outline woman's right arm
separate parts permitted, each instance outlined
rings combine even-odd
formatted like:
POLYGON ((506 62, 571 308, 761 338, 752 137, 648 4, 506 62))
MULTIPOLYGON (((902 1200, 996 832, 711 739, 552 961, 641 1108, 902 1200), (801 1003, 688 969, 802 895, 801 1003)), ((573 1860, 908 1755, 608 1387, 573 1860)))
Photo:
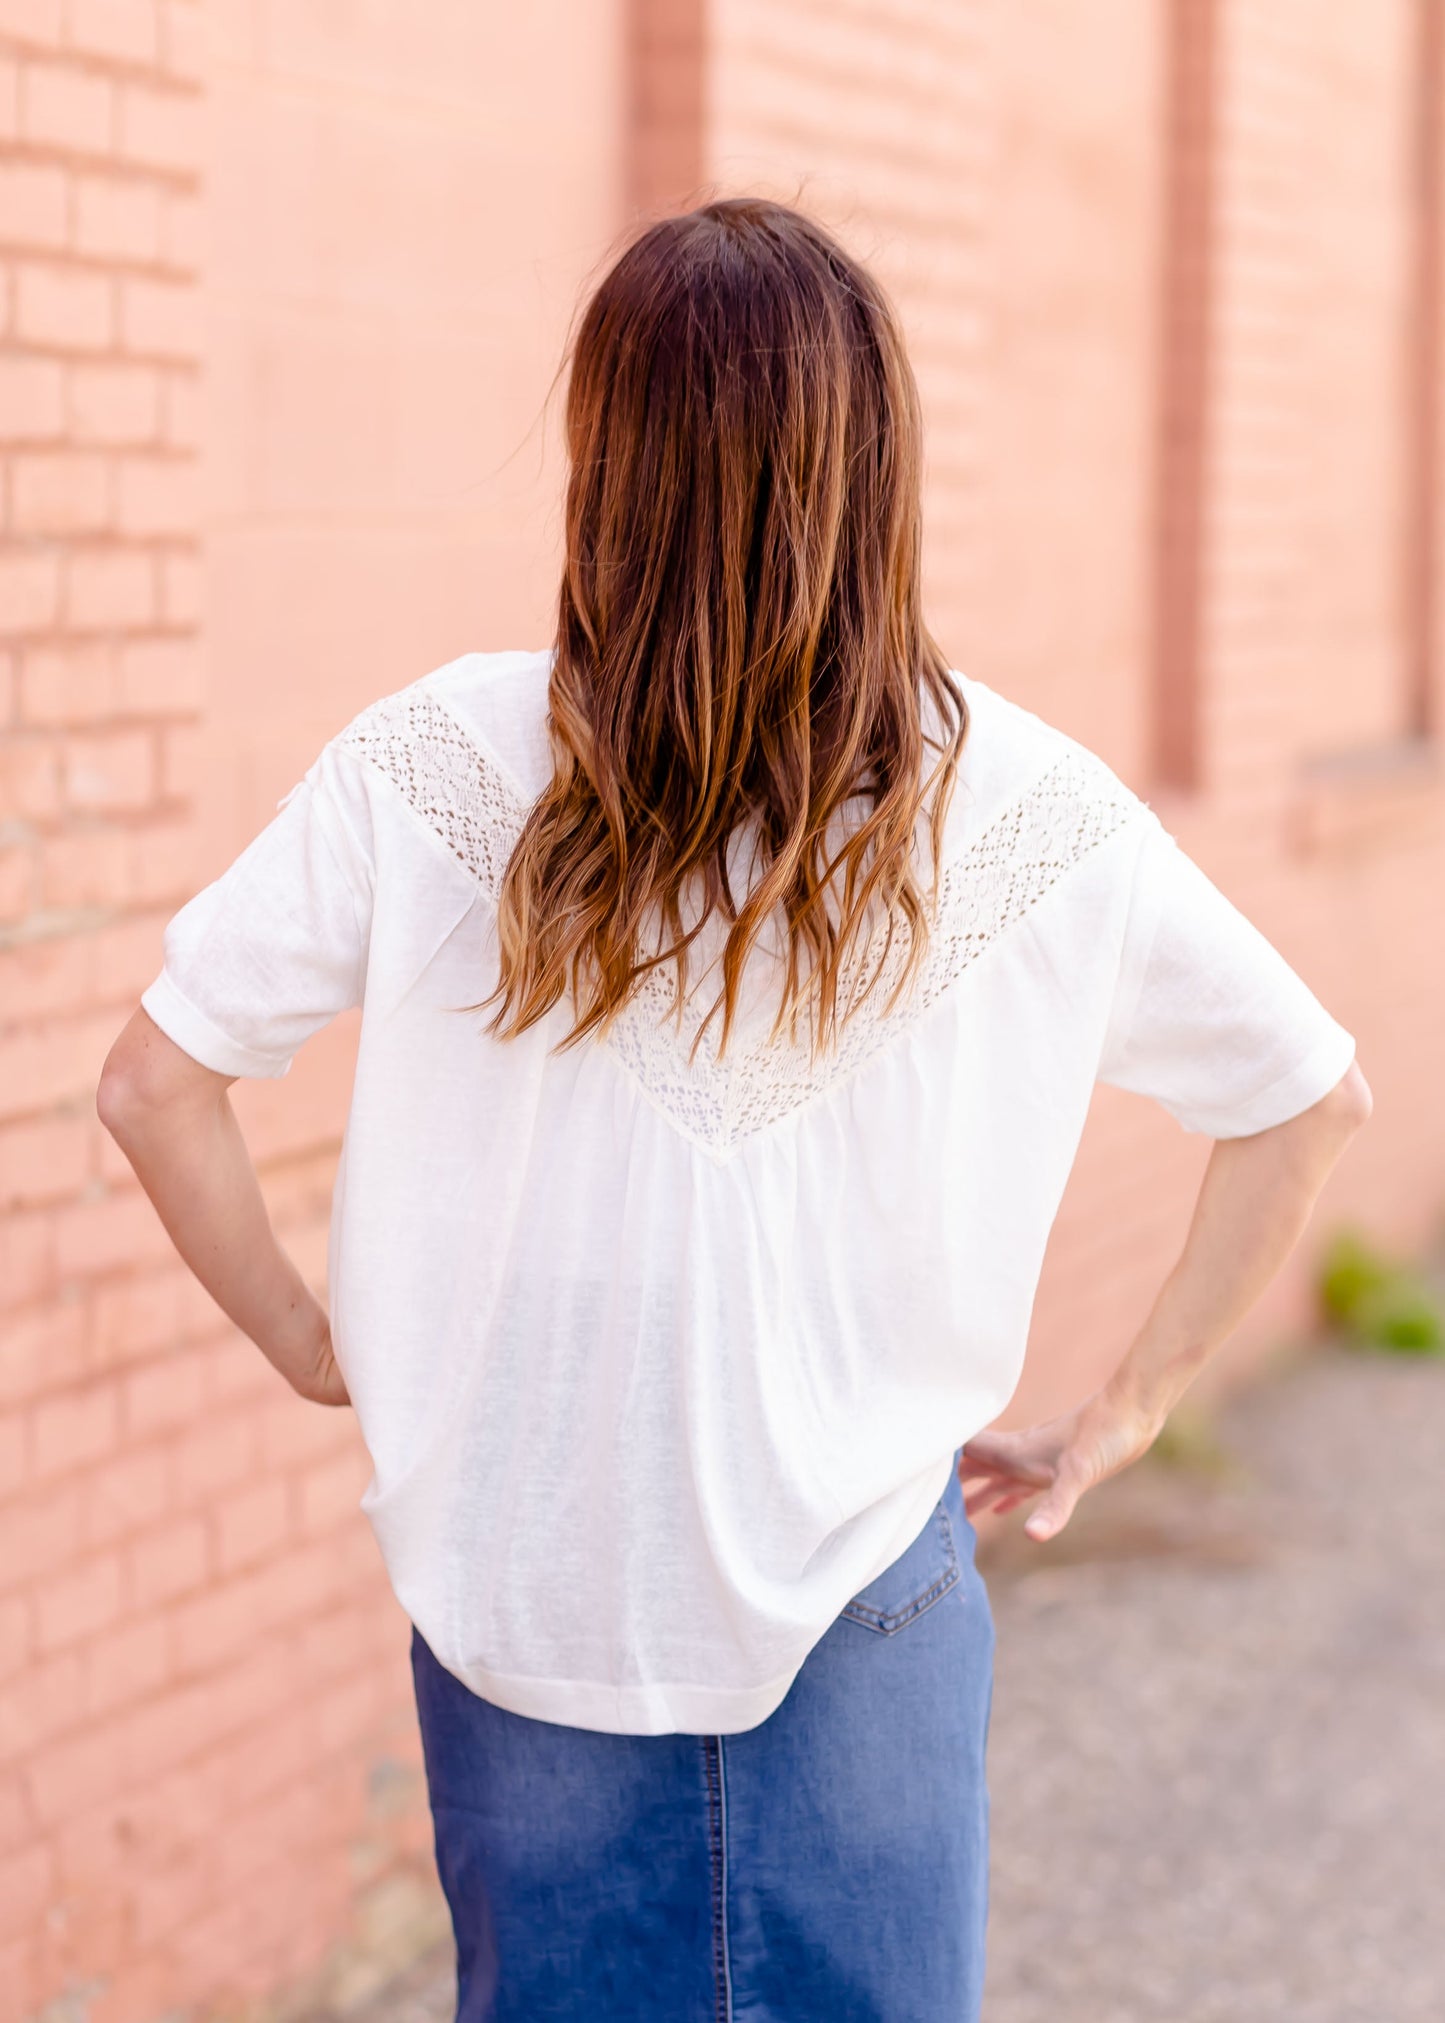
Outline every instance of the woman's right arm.
POLYGON ((1043 1491, 1044 1499, 1024 1525, 1031 1538, 1048 1539, 1064 1526, 1083 1492, 1144 1454, 1187 1386, 1272 1280, 1302 1235, 1321 1189, 1348 1142, 1372 1112, 1372 1094, 1356 1061, 1324 1097, 1285 1122, 1250 1134, 1218 1139, 1213 1144, 1182 1251, 1119 1365, 1102 1387, 1070 1412, 1024 1430, 983 1432, 965 1444, 961 1472, 969 1515, 990 1507, 1002 1512, 1043 1491))

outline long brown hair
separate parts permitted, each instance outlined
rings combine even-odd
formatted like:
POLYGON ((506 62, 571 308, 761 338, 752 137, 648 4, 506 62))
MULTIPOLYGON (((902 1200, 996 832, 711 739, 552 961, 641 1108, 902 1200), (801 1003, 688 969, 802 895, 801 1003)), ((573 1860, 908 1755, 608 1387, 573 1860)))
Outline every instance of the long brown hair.
POLYGON ((928 819, 936 894, 944 818, 969 720, 964 694, 921 618, 921 438, 918 394, 896 317, 881 287, 819 224, 786 204, 746 197, 715 200, 642 228, 594 290, 576 331, 566 409, 565 560, 548 697, 554 776, 531 810, 499 886, 500 983, 477 1010, 502 997, 490 1029, 504 1038, 542 1019, 570 985, 575 1018, 562 1046, 609 1027, 647 970, 676 962, 678 1020, 687 986, 687 947, 717 907, 730 926, 722 956, 722 1052, 732 1026, 747 953, 780 904, 788 931, 786 974, 774 1034, 809 1003, 814 1051, 837 1031, 839 974, 879 900, 891 935, 904 922, 912 942, 890 1006, 920 962, 929 922, 912 859, 916 825, 929 787, 940 782, 928 819), (728 884, 728 842, 744 823, 756 823, 759 874, 738 905, 728 884), (857 796, 869 807, 830 862, 825 855, 830 817, 857 796), (685 931, 679 900, 696 875, 703 880, 703 910, 685 931), (657 908, 671 941, 646 954, 642 928, 657 908), (924 696, 938 708, 942 741, 925 734, 924 696), (838 920, 826 903, 840 867, 844 876, 838 920), (943 754, 924 780, 925 745, 943 754))

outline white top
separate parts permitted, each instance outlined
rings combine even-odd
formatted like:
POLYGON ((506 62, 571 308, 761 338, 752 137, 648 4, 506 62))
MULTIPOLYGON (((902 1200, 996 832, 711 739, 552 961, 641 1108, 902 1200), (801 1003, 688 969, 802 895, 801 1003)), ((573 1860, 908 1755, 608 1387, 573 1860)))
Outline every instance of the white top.
MULTIPOLYGON (((1273 1126, 1321 1098, 1348 1069, 1355 1041, 1126 785, 1090 750, 976 679, 959 675, 973 715, 950 815, 940 918, 913 993, 886 1016, 887 976, 815 1073, 801 1021, 797 1047, 767 1039, 779 999, 767 949, 749 961, 750 1012, 719 1065, 716 1019, 689 1066, 692 1021, 667 1023, 664 969, 606 1037, 548 1053, 571 1023, 566 1001, 518 1039, 494 1039, 477 1004, 496 982, 494 891, 528 804, 548 779, 546 652, 467 653, 365 708, 330 740, 251 845, 167 924, 163 968, 141 999, 162 1030, 199 1061, 228 1076, 280 1077, 305 1039, 346 1007, 362 1007, 357 1068, 335 1187, 329 1251, 333 1343, 374 1468, 362 1499, 399 1602, 449 1671, 498 1706, 555 1722, 618 1733, 735 1732, 765 1719, 835 1615, 915 1538, 935 1503, 955 1448, 998 1415, 1016 1388, 1046 1242, 1098 1078, 1154 1098, 1187 1130, 1224 1138, 1273 1126)), ((717 973, 700 983, 694 1018, 713 1002, 717 973)))

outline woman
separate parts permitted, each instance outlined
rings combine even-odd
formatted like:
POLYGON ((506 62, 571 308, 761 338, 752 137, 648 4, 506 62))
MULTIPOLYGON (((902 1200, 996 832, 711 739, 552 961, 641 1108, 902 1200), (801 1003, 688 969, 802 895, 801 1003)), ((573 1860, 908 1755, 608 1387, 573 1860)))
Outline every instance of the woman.
POLYGON ((543 651, 469 652, 371 703, 332 738, 246 851, 168 923, 163 967, 108 1061, 98 1102, 189 1264, 304 1397, 355 1406, 375 1469, 362 1500, 407 1616, 439 1865, 459 1946, 459 2019, 976 2018, 987 1896, 986 1746, 994 1638, 971 1519, 1038 1496, 1029 1535, 1056 1536, 1083 1491, 1144 1453, 1185 1384, 1279 1268, 1369 1100, 1350 1034, 1091 751, 945 660, 921 616, 918 401, 896 321, 875 281, 815 223, 783 205, 732 199, 642 230, 594 292, 576 335, 567 411, 566 554, 554 642, 543 651), (1020 1433, 986 1431, 1016 1388, 1044 1245, 1098 1080, 1148 1094, 1214 1146, 1185 1248, 1109 1382, 1075 1409, 1020 1433), (306 1036, 352 1005, 364 1015, 330 1233, 330 1318, 274 1243, 225 1092, 236 1077, 283 1075, 306 1036))

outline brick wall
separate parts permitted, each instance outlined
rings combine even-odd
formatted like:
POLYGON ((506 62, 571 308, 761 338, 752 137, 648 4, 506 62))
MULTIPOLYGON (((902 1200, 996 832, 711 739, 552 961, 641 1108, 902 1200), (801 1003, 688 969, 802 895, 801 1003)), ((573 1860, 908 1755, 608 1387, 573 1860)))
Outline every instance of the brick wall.
MULTIPOLYGON (((164 920, 256 832, 330 732, 367 701, 475 643, 534 645, 551 617, 558 415, 544 403, 579 282, 621 216, 622 40, 610 7, 592 8, 559 62, 565 0, 499 22, 493 10, 354 11, 142 0, 12 0, 0 6, 0 429, 5 511, 0 593, 0 2019, 70 2014, 100 2023, 264 2010, 277 1989, 351 1990, 441 1930, 402 1617, 357 1504, 370 1465, 353 1420, 298 1401, 190 1278, 94 1109, 100 1062, 159 964, 164 920)), ((232 1091, 279 1236, 319 1288, 356 1020, 320 1035, 285 1083, 232 1091)))
MULTIPOLYGON (((1425 201, 1421 133, 1440 98, 1438 0, 1332 11, 1327 34, 1309 0, 1188 0, 1166 11, 1145 0, 1043 0, 1026 8, 957 0, 714 0, 705 161, 716 183, 804 193, 889 280, 908 328, 928 426, 927 563, 931 618, 951 657, 1100 748, 1354 1031, 1379 1105, 1370 1131, 1326 1187, 1314 1233, 1354 1216, 1405 1247, 1442 1232, 1444 1085, 1438 1071, 1442 956, 1410 925, 1445 866, 1445 801, 1439 767, 1440 621, 1411 572, 1412 542, 1428 540, 1439 579, 1440 523, 1420 503, 1439 483, 1443 450, 1421 391, 1438 372, 1438 201, 1425 201)), ((1207 1149, 1146 1103, 1101 1088, 1049 1249, 1026 1374, 1007 1419, 1059 1406, 1111 1367, 1181 1241, 1207 1149)), ((1200 1383, 1201 1397, 1311 1321, 1309 1242, 1200 1383)))
POLYGON ((0 1745, 0 2009, 19 2015, 102 1970, 122 1942, 124 1857, 99 1810, 123 1778, 161 1769, 167 1755, 155 1692, 176 1674, 177 1654, 156 1603, 179 1584, 211 1521, 206 1427, 189 1420, 201 1369, 180 1316, 196 1309, 149 1205, 128 1186, 93 1109, 97 1063, 152 969, 160 921, 190 890, 187 803, 194 790, 201 614, 197 459, 202 326, 199 281, 200 15, 193 5, 25 3, 0 9, 0 229, 4 271, 0 422, 5 448, 5 543, 0 565, 0 1007, 0 1305, 4 1305, 0 1478, 6 1491, 0 1635, 4 1722, 0 1745), (175 1341, 175 1370, 160 1381, 154 1353, 175 1341))
MULTIPOLYGON (((628 5, 344 10, 223 0, 0 0, 0 1392, 0 2021, 72 2014, 103 2023, 232 2012, 318 1974, 354 1978, 437 1929, 403 1623, 356 1505, 367 1462, 350 1423, 297 1402, 191 1281, 93 1110, 99 1062, 158 963, 163 920, 246 841, 350 711, 469 645, 539 644, 548 634, 556 556, 557 411, 543 405, 576 293, 628 218, 710 186, 802 197, 877 265, 902 307, 927 413, 929 615, 951 657, 1101 748, 1356 1031, 1378 1108, 1323 1200, 1315 1231, 1352 1214, 1405 1247, 1437 1232, 1445 1187, 1439 949, 1425 927, 1444 870, 1439 475, 1441 0, 1321 11, 1293 0, 630 0, 628 5)), ((1180 1241, 1206 1148, 1142 1102, 1101 1089, 1053 1239, 1015 1419, 1073 1396, 1111 1363, 1180 1241)), ((284 1082, 232 1091, 281 1236, 318 1285, 355 1022, 338 1020, 284 1082)), ((1227 1380, 1308 1317, 1308 1246, 1217 1366, 1227 1380)))

